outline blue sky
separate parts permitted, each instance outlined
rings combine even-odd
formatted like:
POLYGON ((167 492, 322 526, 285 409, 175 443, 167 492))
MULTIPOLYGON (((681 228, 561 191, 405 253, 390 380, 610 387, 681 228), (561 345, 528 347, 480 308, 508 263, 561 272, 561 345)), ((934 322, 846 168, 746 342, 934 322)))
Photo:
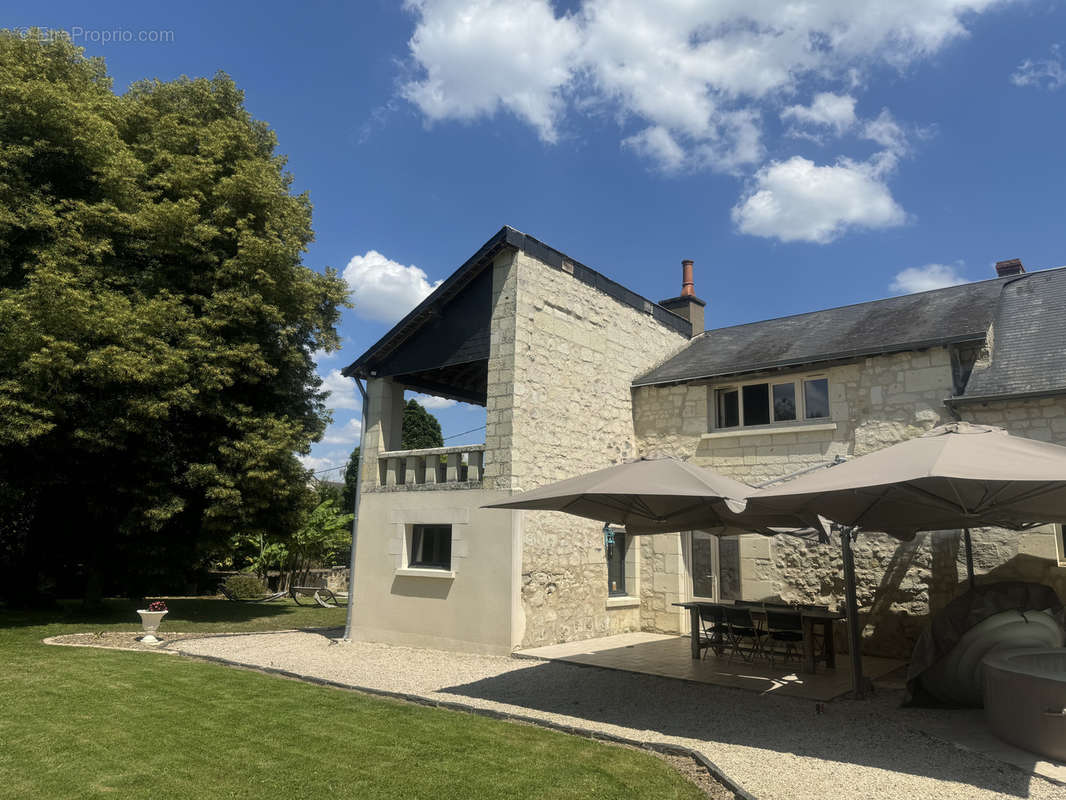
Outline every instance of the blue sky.
MULTIPOLYGON (((342 321, 343 352, 319 361, 333 395, 334 423, 307 463, 319 468, 343 463, 359 435, 354 386, 335 374, 386 331, 403 306, 411 307, 505 223, 525 231, 656 301, 679 293, 681 258, 696 260, 696 293, 707 301, 710 328, 992 277, 994 261, 1019 256, 1030 270, 1066 264, 1063 135, 1066 120, 1066 4, 1037 0, 830 0, 785 6, 775 1, 544 0, 364 0, 352 3, 21 4, 4 15, 3 26, 64 29, 92 55, 104 56, 118 92, 137 79, 229 73, 245 92, 248 110, 274 127, 299 191, 311 192, 316 236, 305 263, 346 271, 357 304, 342 321)), ((434 408, 448 437, 484 425, 481 409, 456 405, 434 408)), ((479 429, 448 443, 482 441, 479 429)))

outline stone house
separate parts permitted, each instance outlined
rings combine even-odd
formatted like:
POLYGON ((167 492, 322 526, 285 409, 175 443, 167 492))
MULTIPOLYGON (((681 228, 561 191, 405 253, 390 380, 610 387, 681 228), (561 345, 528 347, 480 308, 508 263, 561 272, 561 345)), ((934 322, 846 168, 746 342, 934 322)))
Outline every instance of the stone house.
MULTIPOLYGON (((671 604, 696 597, 841 603, 840 548, 787 536, 718 538, 701 531, 643 537, 606 536, 602 525, 560 513, 487 510, 481 506, 546 483, 643 455, 675 455, 755 485, 891 444, 953 419, 992 423, 1030 437, 1066 443, 1066 269, 1026 273, 1019 262, 1001 262, 992 280, 746 325, 704 330, 705 303, 695 296, 691 262, 683 262, 682 294, 655 304, 531 237, 506 226, 380 340, 343 372, 367 384, 360 474, 362 496, 357 533, 353 637, 376 641, 492 653, 634 630, 687 633, 688 617, 671 604), (481 445, 398 451, 405 388, 486 407, 485 442, 481 445)), ((957 531, 944 531, 905 544, 877 534, 862 535, 856 547, 860 607, 866 615, 866 649, 872 653, 905 655, 926 616, 953 596, 964 576, 957 531)), ((1021 576, 1052 584, 1066 597, 1066 565, 1060 528, 1016 533, 975 531, 976 568, 984 580, 1021 576)))

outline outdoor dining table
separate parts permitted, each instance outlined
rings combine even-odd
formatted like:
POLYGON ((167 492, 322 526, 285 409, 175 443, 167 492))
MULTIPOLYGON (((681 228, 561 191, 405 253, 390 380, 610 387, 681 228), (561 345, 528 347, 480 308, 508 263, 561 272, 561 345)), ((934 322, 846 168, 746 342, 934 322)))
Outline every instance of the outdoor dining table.
MULTIPOLYGON (((810 673, 816 672, 816 660, 813 637, 816 626, 820 627, 824 638, 823 659, 827 668, 835 668, 834 622, 847 618, 844 613, 818 609, 795 609, 785 606, 773 606, 770 610, 782 613, 791 613, 801 617, 803 640, 804 671, 810 673)), ((672 604, 689 610, 691 622, 691 654, 693 659, 700 660, 700 608, 723 608, 741 605, 749 610, 754 617, 765 617, 766 609, 760 605, 736 604, 729 602, 689 601, 672 604)), ((716 627, 713 647, 717 655, 721 655, 723 642, 720 629, 716 627)))

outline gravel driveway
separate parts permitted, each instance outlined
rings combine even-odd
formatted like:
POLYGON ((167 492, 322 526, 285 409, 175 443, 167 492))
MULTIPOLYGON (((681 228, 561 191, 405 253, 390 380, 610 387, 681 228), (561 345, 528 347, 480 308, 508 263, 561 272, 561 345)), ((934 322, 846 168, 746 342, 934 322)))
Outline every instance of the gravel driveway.
POLYGON ((673 742, 702 752, 735 782, 760 800, 869 800, 931 800, 1012 798, 1065 799, 1066 789, 1003 764, 931 739, 906 727, 926 712, 898 709, 899 693, 881 691, 875 700, 862 702, 839 700, 825 705, 823 714, 809 701, 556 662, 542 662, 363 643, 339 643, 319 633, 298 632, 214 637, 173 642, 166 646, 189 654, 215 657, 246 665, 273 668, 378 691, 397 692, 602 731, 634 739, 673 742))

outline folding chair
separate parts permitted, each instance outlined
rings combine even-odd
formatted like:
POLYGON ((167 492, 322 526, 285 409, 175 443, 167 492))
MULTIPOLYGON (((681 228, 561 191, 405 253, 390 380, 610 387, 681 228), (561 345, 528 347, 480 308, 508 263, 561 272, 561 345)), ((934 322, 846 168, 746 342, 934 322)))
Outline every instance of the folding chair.
POLYGON ((777 652, 775 644, 780 643, 784 645, 783 657, 786 662, 793 652, 797 650, 796 645, 803 642, 803 630, 801 614, 795 611, 783 611, 767 609, 766 613, 767 629, 767 634, 771 643, 769 654, 771 665, 774 665, 777 652))
POLYGON ((707 649, 713 649, 718 655, 727 640, 726 624, 720 607, 712 606, 699 606, 700 631, 696 632, 699 637, 699 648, 702 652, 702 658, 706 658, 707 649))
POLYGON ((735 654, 739 654, 744 661, 752 661, 757 654, 762 651, 762 638, 766 633, 756 625, 751 615, 750 607, 734 607, 721 608, 725 620, 729 643, 731 649, 729 659, 735 654), (745 651, 744 640, 750 640, 750 645, 745 651))

